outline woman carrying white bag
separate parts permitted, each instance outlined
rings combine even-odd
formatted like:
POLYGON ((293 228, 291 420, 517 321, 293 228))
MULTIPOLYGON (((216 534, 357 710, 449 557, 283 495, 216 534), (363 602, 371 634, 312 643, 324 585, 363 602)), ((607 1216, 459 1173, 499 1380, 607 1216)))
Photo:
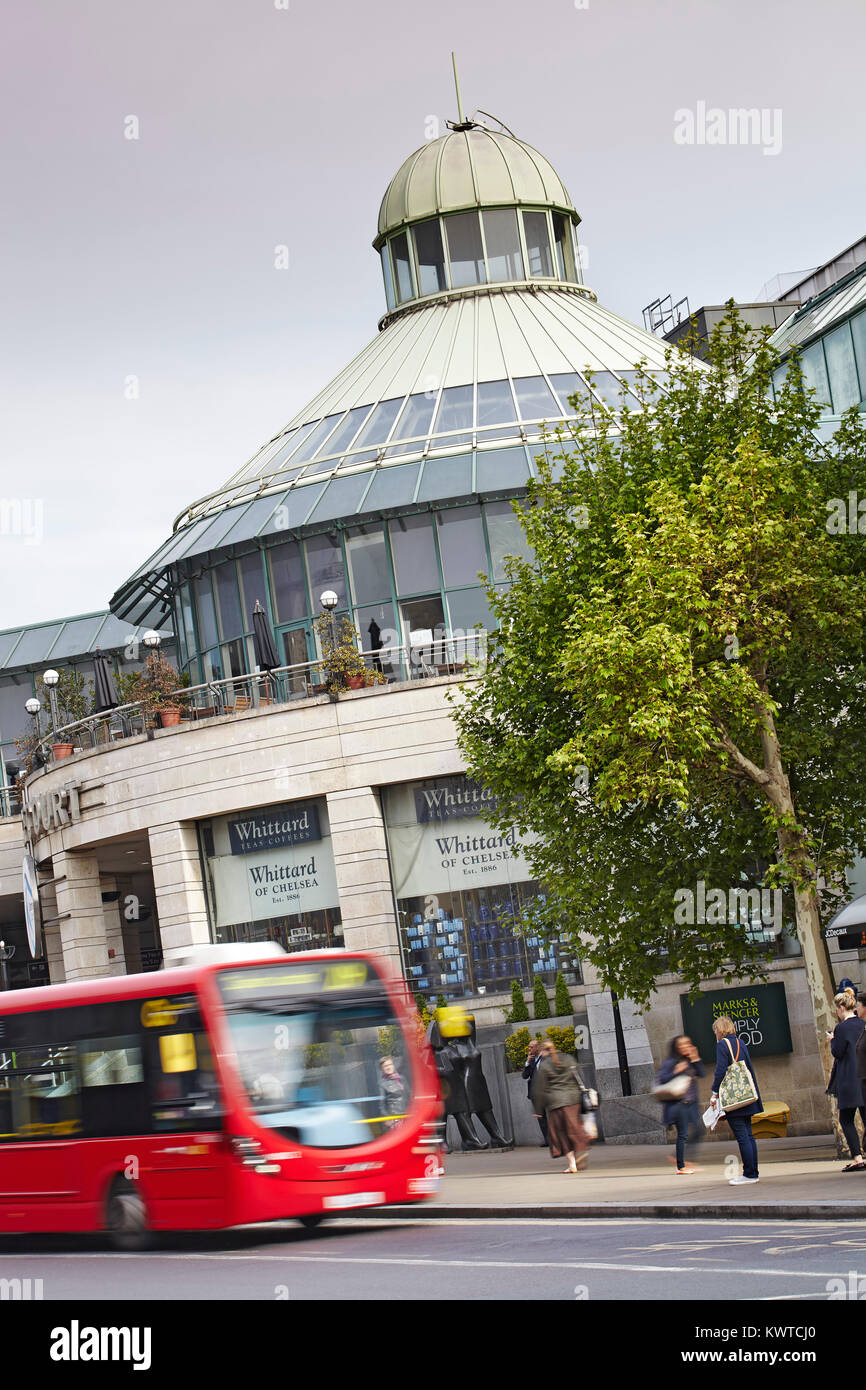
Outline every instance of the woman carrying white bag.
POLYGON ((717 1040, 717 1054, 711 1103, 720 1104, 739 1148, 743 1167, 742 1175, 728 1180, 732 1185, 759 1182, 757 1145, 752 1131, 751 1118, 763 1109, 756 1077, 747 1046, 736 1034, 736 1026, 728 1016, 715 1019, 713 1030, 717 1040))
POLYGON ((698 1091, 696 1078, 704 1077, 705 1072, 696 1047, 687 1035, 679 1035, 671 1041, 668 1058, 661 1064, 653 1094, 664 1105, 663 1124, 677 1127, 675 1155, 671 1161, 676 1163, 676 1172, 681 1175, 693 1175, 698 1169, 686 1160, 687 1144, 696 1145, 703 1137, 699 1115, 698 1091))

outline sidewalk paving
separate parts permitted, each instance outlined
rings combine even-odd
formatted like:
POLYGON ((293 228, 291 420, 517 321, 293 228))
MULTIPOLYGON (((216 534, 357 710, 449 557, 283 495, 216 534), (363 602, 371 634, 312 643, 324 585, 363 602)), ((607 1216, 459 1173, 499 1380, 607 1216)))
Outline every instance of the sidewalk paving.
POLYGON ((696 1155, 701 1170, 692 1176, 678 1176, 668 1158, 674 1146, 597 1144, 591 1147, 587 1169, 575 1176, 564 1173, 565 1159, 553 1160, 542 1147, 447 1155, 444 1183, 436 1197, 426 1203, 380 1209, 383 1217, 399 1212, 422 1218, 453 1217, 670 1217, 862 1220, 866 1215, 866 1173, 843 1173, 844 1160, 836 1159, 832 1136, 758 1140, 760 1183, 731 1187, 727 1179, 741 1172, 735 1140, 707 1143, 696 1155))

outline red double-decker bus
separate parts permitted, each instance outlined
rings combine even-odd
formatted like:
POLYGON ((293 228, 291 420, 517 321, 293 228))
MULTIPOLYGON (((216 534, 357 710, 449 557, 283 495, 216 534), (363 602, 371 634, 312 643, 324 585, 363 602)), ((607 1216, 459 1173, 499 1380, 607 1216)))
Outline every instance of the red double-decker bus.
POLYGON ((271 955, 266 948, 213 946, 190 952, 190 963, 158 972, 0 994, 0 1232, 108 1232, 120 1248, 141 1248, 152 1231, 212 1229, 293 1216, 312 1227, 330 1214, 391 1203, 420 1201, 438 1188, 444 1128, 438 1078, 403 982, 377 957, 343 951, 271 955))

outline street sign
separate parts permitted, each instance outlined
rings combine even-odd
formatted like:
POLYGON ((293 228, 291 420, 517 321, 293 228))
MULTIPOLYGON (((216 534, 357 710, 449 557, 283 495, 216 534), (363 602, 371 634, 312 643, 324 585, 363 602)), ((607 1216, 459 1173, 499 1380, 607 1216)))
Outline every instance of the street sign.
POLYGON ((39 945, 39 937, 41 922, 38 887, 35 864, 31 854, 25 854, 23 862, 23 894, 27 939, 31 957, 35 958, 40 954, 39 945))

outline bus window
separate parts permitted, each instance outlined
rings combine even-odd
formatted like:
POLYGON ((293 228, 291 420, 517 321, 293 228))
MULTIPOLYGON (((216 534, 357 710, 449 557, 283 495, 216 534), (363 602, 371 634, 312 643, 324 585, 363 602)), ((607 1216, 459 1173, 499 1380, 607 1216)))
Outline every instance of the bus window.
POLYGON ((367 989, 363 1002, 353 1002, 347 991, 338 999, 247 999, 229 1006, 227 1014, 241 1074, 251 1104, 260 1123, 301 1144, 319 1148, 350 1147, 371 1142, 405 1118, 411 1098, 411 1071, 404 1038, 384 988, 373 999, 367 989))
POLYGON ((208 1037, 197 1012, 191 1016, 185 1013, 182 1024, 174 1029, 166 1029, 149 1039, 151 1099, 153 1130, 158 1133, 202 1128, 217 1129, 221 1127, 221 1108, 217 1075, 208 1037))
POLYGON ((55 1047, 46 1045, 0 1051, 0 1141, 62 1138, 79 1134, 81 1130, 80 1095, 74 1050, 67 1046, 55 1047))
POLYGON ((83 1130, 86 1136, 105 1137, 146 1133, 150 1128, 140 1038, 134 1034, 113 1037, 80 1040, 77 1045, 81 1073, 83 1130))

